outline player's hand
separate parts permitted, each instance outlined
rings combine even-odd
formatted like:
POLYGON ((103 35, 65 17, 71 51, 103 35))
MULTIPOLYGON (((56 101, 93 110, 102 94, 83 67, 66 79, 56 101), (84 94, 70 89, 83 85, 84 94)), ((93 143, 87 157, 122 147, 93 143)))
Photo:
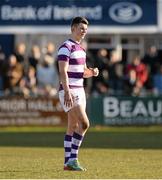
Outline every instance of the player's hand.
POLYGON ((73 99, 74 99, 70 92, 71 91, 65 91, 64 100, 64 105, 67 107, 72 107, 73 105, 73 99))
POLYGON ((98 68, 94 68, 93 71, 93 76, 95 76, 95 77, 99 75, 99 69, 98 68))

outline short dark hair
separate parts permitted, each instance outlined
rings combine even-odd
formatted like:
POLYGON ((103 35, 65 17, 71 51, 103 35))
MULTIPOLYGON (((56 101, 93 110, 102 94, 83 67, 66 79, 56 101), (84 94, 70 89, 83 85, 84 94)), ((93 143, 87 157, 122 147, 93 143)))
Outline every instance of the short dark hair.
POLYGON ((87 19, 83 17, 75 17, 73 20, 72 18, 71 27, 74 25, 77 25, 81 23, 88 25, 89 23, 87 19))

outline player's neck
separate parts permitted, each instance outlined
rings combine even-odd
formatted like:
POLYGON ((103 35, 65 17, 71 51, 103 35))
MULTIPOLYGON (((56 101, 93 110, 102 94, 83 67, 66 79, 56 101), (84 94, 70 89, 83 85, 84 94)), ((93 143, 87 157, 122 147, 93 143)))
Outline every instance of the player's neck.
POLYGON ((82 39, 78 38, 74 36, 71 36, 71 39, 78 44, 80 44, 82 39))

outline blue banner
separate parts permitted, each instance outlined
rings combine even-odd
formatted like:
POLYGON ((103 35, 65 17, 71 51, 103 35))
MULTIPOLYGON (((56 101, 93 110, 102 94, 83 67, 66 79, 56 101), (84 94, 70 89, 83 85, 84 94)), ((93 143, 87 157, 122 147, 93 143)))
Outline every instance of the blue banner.
POLYGON ((83 16, 87 17, 91 25, 95 25, 116 26, 116 25, 123 26, 130 26, 134 25, 138 26, 157 25, 157 0, 149 0, 145 1, 141 0, 84 0, 35 0, 31 1, 27 0, 0 0, 0 26, 22 26, 26 25, 31 26, 36 26, 43 25, 47 26, 64 25, 68 25, 73 17, 78 16, 83 16))

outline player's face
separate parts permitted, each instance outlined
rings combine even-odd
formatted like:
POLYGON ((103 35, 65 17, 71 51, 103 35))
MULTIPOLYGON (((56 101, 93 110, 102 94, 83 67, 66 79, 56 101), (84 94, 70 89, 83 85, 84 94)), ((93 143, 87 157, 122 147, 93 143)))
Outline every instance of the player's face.
POLYGON ((78 24, 80 25, 74 26, 74 27, 72 31, 75 36, 77 40, 80 40, 84 38, 87 32, 87 25, 82 23, 78 24))

